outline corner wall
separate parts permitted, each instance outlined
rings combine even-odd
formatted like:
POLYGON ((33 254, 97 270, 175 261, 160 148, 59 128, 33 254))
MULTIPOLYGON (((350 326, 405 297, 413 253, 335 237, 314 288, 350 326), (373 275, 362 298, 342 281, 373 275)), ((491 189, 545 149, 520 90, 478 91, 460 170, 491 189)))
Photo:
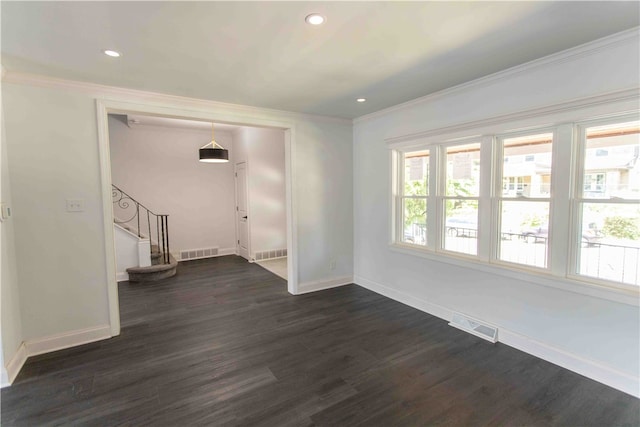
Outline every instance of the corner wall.
POLYGON ((249 206, 248 213, 249 217, 251 258, 256 258, 256 253, 260 252, 287 248, 286 231, 285 156, 284 131, 279 129, 244 127, 233 133, 235 156, 234 164, 241 162, 247 162, 248 168, 248 198, 249 206))
POLYGON ((555 288, 393 251, 389 248, 391 183, 389 150, 385 140, 471 122, 481 123, 494 117, 616 91, 640 87, 640 45, 637 33, 599 43, 588 49, 574 49, 572 55, 558 55, 555 60, 538 61, 538 65, 525 67, 433 96, 356 120, 354 126, 354 210, 355 280, 359 284, 444 318, 457 311, 493 324, 509 332, 513 343, 519 339, 520 347, 544 357, 545 353, 568 358, 564 366, 591 376, 637 395, 640 370, 640 313, 637 304, 624 304, 563 290, 561 282, 555 288))
POLYGON ((13 204, 15 239, 15 254, 20 293, 23 337, 25 341, 109 324, 107 300, 105 254, 98 153, 95 101, 83 94, 62 90, 53 90, 2 83, 2 93, 5 109, 6 138, 13 204), (84 201, 84 212, 66 212, 65 199, 80 199, 84 201))
MULTIPOLYGON (((17 275, 15 246, 14 217, 10 218, 0 223, 0 319, 1 329, 0 358, 3 377, 1 386, 7 384, 17 372, 7 372, 5 366, 12 363, 21 364, 21 362, 14 359, 23 340, 20 299, 17 275)), ((0 121, 0 201, 13 209, 9 174, 4 114, 4 99, 1 107, 0 121)))

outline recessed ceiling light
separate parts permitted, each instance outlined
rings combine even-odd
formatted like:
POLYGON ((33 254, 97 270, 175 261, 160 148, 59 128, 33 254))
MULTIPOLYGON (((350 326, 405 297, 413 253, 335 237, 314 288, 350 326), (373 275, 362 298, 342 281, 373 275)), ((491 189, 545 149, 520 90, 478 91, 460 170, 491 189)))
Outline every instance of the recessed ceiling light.
POLYGON ((322 15, 315 13, 314 13, 307 16, 306 15, 305 21, 309 24, 314 25, 318 25, 322 24, 325 20, 325 19, 322 15))
POLYGON ((366 101, 366 98, 360 98, 356 99, 357 102, 362 103, 366 101))
POLYGON ((103 50, 103 53, 108 56, 113 57, 119 57, 122 55, 118 52, 113 50, 103 50))

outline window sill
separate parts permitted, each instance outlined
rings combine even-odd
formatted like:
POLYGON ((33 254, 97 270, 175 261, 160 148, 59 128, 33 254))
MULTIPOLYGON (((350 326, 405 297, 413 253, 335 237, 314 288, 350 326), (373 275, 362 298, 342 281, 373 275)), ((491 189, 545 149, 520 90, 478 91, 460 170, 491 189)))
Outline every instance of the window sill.
POLYGON ((391 251, 467 268, 528 282, 539 285, 576 293, 634 306, 640 306, 640 288, 635 289, 619 288, 614 285, 606 285, 589 281, 552 275, 543 271, 538 272, 531 269, 514 267, 506 263, 490 263, 462 255, 458 256, 449 252, 439 252, 409 244, 397 243, 390 243, 389 247, 391 251))

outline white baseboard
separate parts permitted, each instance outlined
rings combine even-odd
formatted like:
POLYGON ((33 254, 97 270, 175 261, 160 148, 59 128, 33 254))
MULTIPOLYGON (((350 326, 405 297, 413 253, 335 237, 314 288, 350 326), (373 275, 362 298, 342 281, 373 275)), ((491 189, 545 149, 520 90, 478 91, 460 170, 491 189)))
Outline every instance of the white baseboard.
POLYGON ((222 256, 233 255, 237 254, 237 251, 235 247, 230 247, 232 248, 226 248, 220 249, 217 255, 215 256, 222 256))
POLYGON ((119 282, 123 281, 127 281, 129 280, 129 276, 127 272, 118 272, 116 275, 116 281, 119 282))
POLYGON ((7 363, 6 367, 6 377, 3 376, 1 387, 3 388, 12 384, 15 379, 22 368, 27 359, 28 355, 26 347, 23 342, 19 347, 14 355, 11 360, 7 363))
POLYGON ((11 384, 8 378, 8 374, 6 369, 4 366, 0 366, 0 388, 3 388, 8 386, 11 384))
POLYGON ((41 338, 26 341, 24 344, 26 348, 28 356, 33 356, 46 353, 77 346, 105 339, 112 338, 111 327, 107 325, 96 327, 73 331, 41 338))
POLYGON ((392 288, 370 280, 360 276, 355 276, 353 282, 372 291, 412 307, 450 322, 452 318, 453 311, 445 307, 428 302, 392 288))
POLYGON ((636 397, 640 398, 640 379, 633 376, 617 370, 598 362, 594 361, 527 337, 505 329, 500 329, 499 334, 499 341, 505 344, 572 371, 589 378, 636 397))
POLYGON ((320 280, 311 282, 301 283, 298 286, 298 290, 297 294, 303 294, 332 288, 346 285, 354 283, 353 280, 353 276, 345 276, 327 280, 320 280))
MULTIPOLYGON (((551 345, 530 338, 496 325, 499 329, 498 336, 498 341, 544 360, 562 367, 636 397, 640 397, 640 379, 633 376, 600 363, 566 351, 551 345)), ((358 285, 394 300, 450 322, 454 310, 429 302, 360 276, 355 276, 354 281, 358 285)))
POLYGON ((15 379, 26 361, 28 357, 60 350, 110 338, 112 337, 110 325, 105 325, 100 327, 88 328, 26 341, 21 344, 16 353, 6 366, 6 382, 5 379, 5 372, 3 371, 1 387, 9 386, 15 379))

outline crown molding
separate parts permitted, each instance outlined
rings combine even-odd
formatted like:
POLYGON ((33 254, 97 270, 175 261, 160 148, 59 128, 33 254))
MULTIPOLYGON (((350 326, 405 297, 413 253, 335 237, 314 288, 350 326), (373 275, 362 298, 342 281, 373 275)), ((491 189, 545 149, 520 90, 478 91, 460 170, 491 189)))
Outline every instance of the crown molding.
POLYGON ((349 125, 353 123, 351 119, 295 112, 236 104, 222 102, 139 90, 79 81, 63 79, 42 75, 7 70, 1 78, 4 83, 16 84, 65 90, 83 93, 93 97, 121 101, 142 101, 146 103, 178 105, 184 107, 212 110, 219 110, 255 116, 267 116, 281 119, 285 118, 291 120, 308 120, 341 124, 349 125))
POLYGON ((534 60, 467 82, 448 88, 387 108, 353 119, 354 124, 364 122, 416 106, 425 104, 450 95, 489 85, 497 81, 507 79, 537 69, 571 61, 581 57, 589 56, 606 49, 633 41, 637 42, 640 36, 640 26, 608 36, 534 60))
POLYGON ((577 99, 565 102, 553 104, 538 108, 530 109, 484 119, 477 120, 405 135, 398 136, 384 139, 388 146, 392 148, 403 145, 408 142, 427 139, 427 138, 457 133, 464 131, 475 130, 482 128, 529 119, 559 114, 591 107, 629 101, 636 103, 636 111, 640 97, 640 88, 635 87, 629 89, 621 90, 584 98, 577 99))

